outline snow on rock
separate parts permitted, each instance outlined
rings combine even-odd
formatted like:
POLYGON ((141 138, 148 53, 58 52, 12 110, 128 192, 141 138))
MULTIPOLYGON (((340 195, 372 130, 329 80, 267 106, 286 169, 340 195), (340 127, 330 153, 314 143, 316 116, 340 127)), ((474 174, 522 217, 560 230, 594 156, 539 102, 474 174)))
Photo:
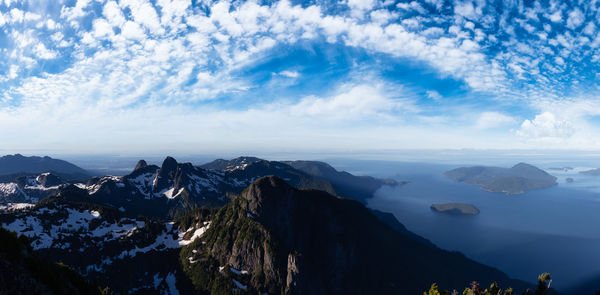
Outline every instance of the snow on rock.
POLYGON ((188 232, 194 228, 192 228, 188 229, 185 233, 180 233, 180 238, 179 245, 183 246, 187 245, 191 243, 195 240, 200 237, 208 230, 210 226, 210 222, 208 221, 204 222, 203 226, 195 230, 193 235, 192 236, 189 240, 184 240, 183 238, 184 234, 188 232))
POLYGON ((9 203, 5 205, 0 205, 0 211, 16 211, 31 208, 35 206, 35 204, 27 203, 9 203))

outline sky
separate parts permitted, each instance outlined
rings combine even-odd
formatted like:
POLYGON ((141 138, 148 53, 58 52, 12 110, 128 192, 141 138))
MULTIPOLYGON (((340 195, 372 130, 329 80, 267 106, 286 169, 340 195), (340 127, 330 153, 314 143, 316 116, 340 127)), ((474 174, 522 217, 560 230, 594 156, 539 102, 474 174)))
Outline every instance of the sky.
POLYGON ((597 150, 600 146, 600 73, 600 3, 596 1, 454 1, 432 0, 413 1, 367 0, 307 1, 63 0, 0 0, 0 152, 52 151, 66 153, 95 153, 118 152, 144 153, 165 151, 194 152, 242 151, 321 152, 384 151, 410 149, 540 149, 597 150))

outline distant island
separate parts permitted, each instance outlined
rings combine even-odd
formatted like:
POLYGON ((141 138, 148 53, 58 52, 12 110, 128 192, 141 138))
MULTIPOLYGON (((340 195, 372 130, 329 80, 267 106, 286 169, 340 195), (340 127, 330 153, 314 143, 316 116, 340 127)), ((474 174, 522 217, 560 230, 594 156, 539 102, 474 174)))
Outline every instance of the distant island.
POLYGON ((598 169, 593 169, 579 172, 580 174, 589 175, 595 176, 600 175, 600 168, 596 168, 598 169))
POLYGON ((463 182, 468 184, 480 186, 484 190, 492 192, 503 192, 507 194, 521 194, 528 190, 550 187, 557 184, 556 180, 557 178, 538 168, 532 165, 524 163, 520 163, 510 168, 492 167, 477 166, 475 167, 464 167, 451 170, 444 173, 444 176, 457 182, 463 182))
POLYGON ((558 171, 562 171, 566 172, 575 169, 572 167, 568 167, 569 166, 565 167, 552 167, 547 169, 549 170, 558 171))
POLYGON ((478 215, 480 212, 478 208, 471 204, 461 203, 444 203, 442 204, 432 204, 431 209, 436 212, 449 214, 454 215, 478 215))

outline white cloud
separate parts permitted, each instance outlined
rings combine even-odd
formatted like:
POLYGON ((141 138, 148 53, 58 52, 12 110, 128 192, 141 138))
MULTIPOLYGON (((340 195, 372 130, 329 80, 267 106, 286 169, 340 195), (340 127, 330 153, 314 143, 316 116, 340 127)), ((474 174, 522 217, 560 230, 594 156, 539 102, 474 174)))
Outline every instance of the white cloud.
POLYGON ((341 93, 335 95, 331 97, 325 98, 313 96, 305 97, 298 103, 291 107, 291 113, 295 115, 309 116, 313 118, 331 119, 347 121, 357 121, 355 120, 394 118, 393 113, 400 111, 416 111, 413 104, 404 100, 390 98, 387 93, 384 93, 380 86, 360 85, 356 85, 342 87, 341 93))
POLYGON ((476 129, 482 130, 500 127, 510 125, 516 123, 516 119, 511 116, 502 113, 496 112, 483 112, 476 121, 475 126, 476 129))
POLYGON ((126 20, 120 8, 116 2, 112 1, 107 1, 103 8, 103 14, 113 27, 121 27, 124 23, 125 25, 126 20))
POLYGON ((290 78, 298 78, 300 75, 300 73, 296 71, 292 71, 286 70, 278 73, 279 75, 284 76, 290 78))
POLYGON ((152 4, 145 0, 125 0, 121 1, 121 5, 130 8, 133 17, 136 23, 142 25, 148 29, 152 34, 162 34, 164 31, 161 25, 159 20, 158 15, 152 4))
POLYGON ((564 141, 573 135, 575 131, 573 124, 569 121, 557 118, 553 113, 545 112, 538 115, 537 114, 533 120, 525 120, 521 125, 520 129, 517 131, 517 135, 529 140, 554 141, 564 141))
POLYGON ((570 12, 569 13, 567 21, 567 27, 574 29, 578 28, 585 20, 585 16, 579 8, 575 8, 570 12))
POLYGON ((426 91, 426 96, 431 99, 438 100, 443 98, 441 94, 434 90, 430 90, 426 91))
POLYGON ((560 10, 558 10, 553 13, 547 16, 551 21, 556 23, 558 22, 562 22, 562 11, 560 10))
POLYGON ((146 36, 144 32, 141 28, 137 23, 131 21, 127 21, 124 25, 122 29, 122 36, 128 39, 137 40, 142 40, 146 38, 146 36))
POLYGON ((51 50, 50 50, 42 43, 38 43, 34 48, 33 50, 37 57, 41 59, 53 59, 57 57, 58 53, 58 52, 51 50))

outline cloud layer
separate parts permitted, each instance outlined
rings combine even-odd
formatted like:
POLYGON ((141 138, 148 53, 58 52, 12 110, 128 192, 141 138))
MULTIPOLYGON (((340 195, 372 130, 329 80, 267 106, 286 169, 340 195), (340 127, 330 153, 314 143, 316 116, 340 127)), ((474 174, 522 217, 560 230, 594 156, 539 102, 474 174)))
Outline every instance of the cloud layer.
POLYGON ((225 1, 145 0, 5 1, 0 1, 0 133, 4 139, 0 149, 12 150, 38 148, 78 150, 96 152, 119 149, 209 151, 239 147, 315 150, 323 149, 482 148, 542 148, 598 148, 598 143, 585 138, 598 134, 594 121, 599 114, 585 109, 596 104, 598 90, 596 70, 600 61, 597 0, 574 5, 556 1, 534 1, 527 5, 516 2, 460 1, 346 1, 342 3, 299 4, 288 2, 225 1))

